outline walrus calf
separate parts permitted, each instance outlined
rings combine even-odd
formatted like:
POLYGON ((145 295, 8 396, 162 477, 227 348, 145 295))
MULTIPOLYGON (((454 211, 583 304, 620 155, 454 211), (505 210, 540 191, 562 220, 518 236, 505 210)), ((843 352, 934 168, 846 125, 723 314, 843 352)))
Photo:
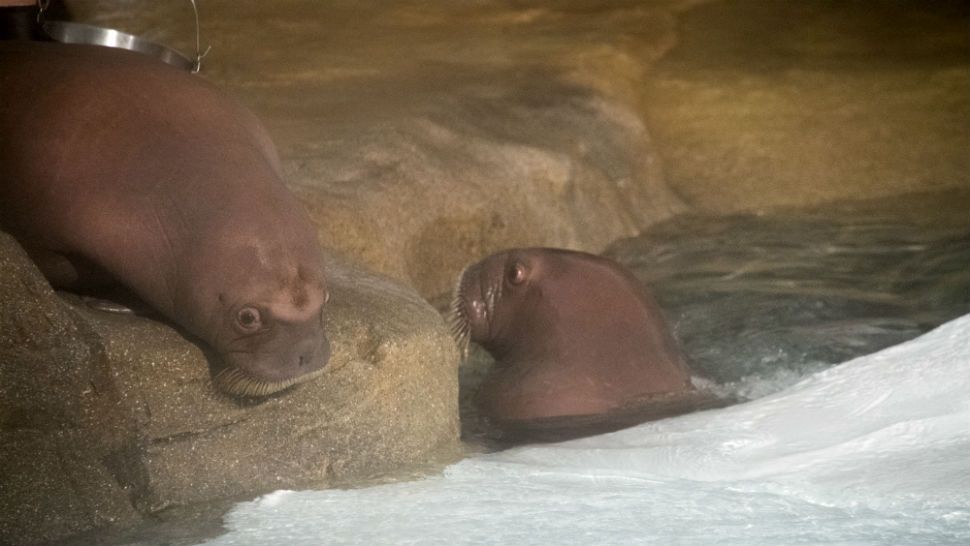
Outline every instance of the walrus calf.
POLYGON ((212 346, 227 365, 214 379, 224 390, 241 395, 266 395, 318 374, 329 359, 330 349, 324 330, 324 313, 328 292, 317 235, 303 207, 282 183, 279 160, 270 138, 253 114, 201 79, 138 53, 106 47, 30 42, 3 42, 0 51, 0 226, 17 238, 55 287, 80 287, 106 277, 124 285, 153 308, 212 346))
POLYGON ((611 260, 586 253, 548 248, 527 248, 497 253, 467 268, 459 277, 451 309, 453 333, 465 352, 469 341, 477 342, 493 356, 497 363, 476 396, 481 414, 500 427, 513 428, 530 423, 595 430, 614 416, 616 428, 651 418, 685 411, 684 401, 694 396, 688 365, 653 298, 632 274, 611 260))

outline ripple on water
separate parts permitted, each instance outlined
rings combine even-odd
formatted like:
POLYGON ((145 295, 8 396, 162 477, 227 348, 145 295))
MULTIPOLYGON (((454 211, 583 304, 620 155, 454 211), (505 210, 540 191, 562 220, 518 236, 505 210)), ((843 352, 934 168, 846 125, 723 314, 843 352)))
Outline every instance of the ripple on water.
POLYGON ((616 242, 606 253, 627 266, 642 280, 653 287, 697 373, 710 382, 703 384, 719 394, 744 399, 755 399, 793 384, 801 378, 830 366, 908 340, 970 310, 970 229, 965 222, 914 223, 911 219, 878 211, 842 215, 837 207, 824 211, 786 211, 777 215, 695 216, 674 218, 636 237, 616 242))

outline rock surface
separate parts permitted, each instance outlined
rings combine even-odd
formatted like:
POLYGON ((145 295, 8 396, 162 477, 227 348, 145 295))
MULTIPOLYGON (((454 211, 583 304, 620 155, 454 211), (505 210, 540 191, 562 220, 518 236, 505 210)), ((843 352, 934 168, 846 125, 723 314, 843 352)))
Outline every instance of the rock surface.
POLYGON ((0 472, 0 543, 20 544, 53 539, 112 523, 130 523, 172 507, 283 488, 322 487, 358 481, 380 474, 452 460, 457 455, 457 352, 438 313, 413 292, 390 280, 334 263, 330 268, 332 295, 329 325, 334 353, 325 375, 263 401, 235 401, 212 390, 208 362, 202 350, 171 327, 146 317, 93 311, 75 297, 55 295, 13 239, 0 232, 0 472))
POLYGON ((113 411, 123 398, 111 376, 105 344, 79 314, 59 300, 16 242, 7 234, 0 232, 0 515, 0 543, 5 545, 49 540, 110 523, 131 521, 137 518, 124 489, 102 461, 114 451, 122 450, 134 434, 135 424, 126 413, 113 411))
POLYGON ((848 199, 869 199, 901 194, 970 187, 970 65, 968 61, 970 6, 965 2, 946 0, 930 4, 887 1, 863 2, 766 2, 758 0, 707 3, 682 15, 678 46, 652 67, 643 91, 644 117, 662 158, 668 183, 696 212, 761 211, 782 206, 804 206, 848 199))

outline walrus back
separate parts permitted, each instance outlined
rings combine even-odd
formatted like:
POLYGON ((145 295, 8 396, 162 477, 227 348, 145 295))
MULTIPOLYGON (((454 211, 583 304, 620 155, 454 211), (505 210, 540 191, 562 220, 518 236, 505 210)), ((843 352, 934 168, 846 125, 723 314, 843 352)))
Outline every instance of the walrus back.
POLYGON ((281 182, 278 156, 266 132, 252 113, 195 75, 190 74, 140 54, 111 48, 32 42, 0 42, 0 160, 0 226, 25 243, 56 252, 81 256, 115 277, 122 278, 151 303, 165 281, 159 273, 196 249, 174 247, 196 244, 199 233, 243 232, 242 237, 266 231, 266 237, 305 239, 314 244, 305 219, 292 213, 303 210, 281 182), (134 259, 155 263, 156 271, 129 267, 134 259), (238 211, 258 206, 261 214, 240 220, 238 211))

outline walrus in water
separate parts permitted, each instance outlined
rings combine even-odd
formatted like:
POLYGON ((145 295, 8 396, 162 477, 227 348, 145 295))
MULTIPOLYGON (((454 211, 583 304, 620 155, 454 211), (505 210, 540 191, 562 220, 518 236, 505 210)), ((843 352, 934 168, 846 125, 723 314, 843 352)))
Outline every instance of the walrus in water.
POLYGON ((270 138, 252 113, 198 77, 138 53, 104 47, 32 42, 3 42, 0 51, 0 227, 16 237, 55 287, 76 289, 108 278, 123 285, 153 308, 210 345, 227 365, 214 379, 228 393, 265 396, 320 373, 331 355, 323 327, 328 290, 317 235, 304 209, 282 182, 279 160, 270 138))
POLYGON ((655 300, 635 277, 616 262, 587 253, 549 248, 527 248, 497 253, 465 269, 457 283, 451 308, 452 330, 465 354, 470 340, 479 344, 494 357, 496 364, 476 395, 480 413, 497 427, 541 440, 554 440, 615 429, 651 419, 699 408, 701 398, 692 385, 686 360, 672 335, 655 300))

